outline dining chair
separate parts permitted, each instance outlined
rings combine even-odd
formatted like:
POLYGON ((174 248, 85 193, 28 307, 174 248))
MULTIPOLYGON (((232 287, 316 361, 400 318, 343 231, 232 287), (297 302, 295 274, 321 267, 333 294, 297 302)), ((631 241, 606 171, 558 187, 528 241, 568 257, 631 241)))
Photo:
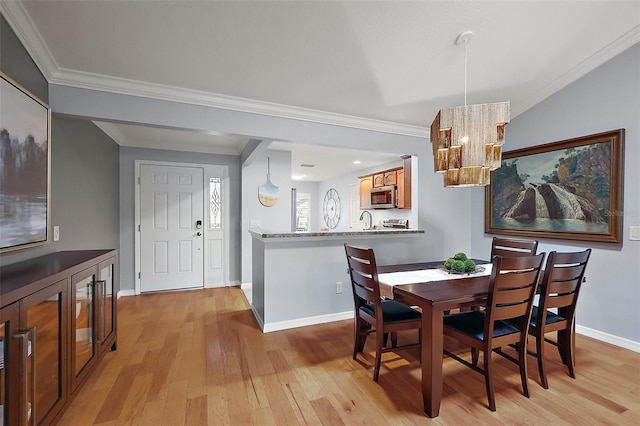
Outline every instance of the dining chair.
POLYGON ((491 259, 495 256, 511 257, 535 255, 537 250, 538 242, 537 240, 529 240, 494 237, 492 241, 491 252, 491 259))
POLYGON ((494 256, 492 266, 486 309, 481 311, 477 310, 465 311, 444 316, 444 334, 471 348, 472 356, 471 362, 445 349, 447 355, 478 372, 484 375, 489 408, 492 412, 496 410, 493 382, 493 368, 491 355, 494 351, 519 365, 524 396, 529 397, 527 378, 527 349, 526 345, 533 301, 536 291, 544 253, 538 255, 511 257, 494 256), (500 347, 509 345, 515 345, 518 357, 517 359, 501 351, 500 347), (483 368, 478 366, 478 351, 483 352, 483 368))
POLYGON ((420 346, 421 312, 394 300, 381 298, 375 257, 374 252, 371 248, 360 248, 344 244, 351 281, 354 300, 354 340, 353 359, 357 359, 357 353, 363 352, 367 336, 375 331, 376 337, 376 354, 373 377, 373 381, 378 381, 382 353, 420 346), (397 331, 418 329, 418 343, 408 344, 397 346, 397 331), (386 347, 389 332, 391 336, 391 347, 386 347))
POLYGON ((537 358, 541 384, 547 390, 548 384, 545 368, 544 342, 549 343, 557 347, 563 363, 567 366, 571 378, 575 378, 574 368, 575 364, 574 351, 575 344, 574 327, 574 320, 577 301, 591 249, 578 252, 559 252, 553 251, 549 253, 540 285, 540 295, 538 306, 533 307, 529 330, 529 334, 536 338, 536 352, 528 352, 537 358), (549 332, 557 332, 556 341, 544 337, 549 332), (555 308, 557 312, 550 311, 555 308))

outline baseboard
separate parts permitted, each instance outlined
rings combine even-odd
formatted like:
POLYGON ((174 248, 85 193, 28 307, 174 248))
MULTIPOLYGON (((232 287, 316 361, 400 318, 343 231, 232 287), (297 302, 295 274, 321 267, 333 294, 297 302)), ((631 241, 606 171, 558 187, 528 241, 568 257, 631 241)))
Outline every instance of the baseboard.
POLYGON ((133 296, 135 295, 135 290, 120 290, 119 292, 118 290, 117 297, 118 299, 122 297, 133 296))
POLYGON ((258 323, 259 327, 263 330, 264 333, 264 324, 263 320, 253 306, 251 306, 251 309, 253 313, 254 317, 258 323))
POLYGON ((262 327, 264 333, 289 329, 338 321, 350 319, 353 319, 354 315, 353 309, 350 311, 332 314, 297 319, 293 320, 264 324, 262 327))
POLYGON ((640 353, 640 342, 632 341, 632 340, 613 335, 589 328, 584 326, 576 325, 576 333, 602 341, 622 348, 627 349, 640 353))

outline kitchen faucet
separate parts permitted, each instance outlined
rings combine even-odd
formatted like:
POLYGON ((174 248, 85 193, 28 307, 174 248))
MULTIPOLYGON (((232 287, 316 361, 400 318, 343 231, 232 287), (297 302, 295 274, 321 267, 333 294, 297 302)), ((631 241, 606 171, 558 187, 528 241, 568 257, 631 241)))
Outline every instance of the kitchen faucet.
POLYGON ((371 230, 372 228, 372 216, 370 212, 366 210, 364 210, 360 216, 360 218, 358 219, 362 221, 366 213, 368 217, 368 224, 365 220, 365 224, 368 226, 364 229, 367 230, 371 230))

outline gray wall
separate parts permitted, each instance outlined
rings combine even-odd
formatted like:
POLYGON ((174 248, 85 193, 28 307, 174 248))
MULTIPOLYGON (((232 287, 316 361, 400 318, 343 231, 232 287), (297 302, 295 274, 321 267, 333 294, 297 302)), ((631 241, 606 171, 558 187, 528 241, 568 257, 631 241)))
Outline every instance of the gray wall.
MULTIPOLYGON (((0 263, 4 265, 58 251, 77 249, 109 249, 118 248, 119 217, 118 172, 118 146, 91 122, 61 117, 54 114, 52 118, 51 141, 51 224, 60 226, 60 240, 36 247, 0 254, 0 263)), ((49 98, 46 91, 47 83, 4 19, 0 20, 2 41, 0 66, 3 72, 45 101, 49 98)))
POLYGON ((135 160, 144 160, 228 166, 229 174, 230 207, 229 212, 230 223, 229 236, 229 277, 230 281, 240 281, 240 247, 241 188, 240 163, 239 156, 222 155, 139 148, 121 147, 119 160, 120 168, 120 227, 119 231, 120 239, 120 290, 134 290, 135 286, 135 187, 135 160))
MULTIPOLYGON (((593 247, 593 251, 586 271, 587 281, 581 291, 576 321, 583 330, 598 337, 599 333, 605 333, 635 342, 640 342, 640 311, 637 306, 640 299, 640 241, 629 241, 629 226, 640 226, 640 118, 640 44, 637 44, 511 121, 507 128, 505 149, 510 150, 622 128, 626 129, 624 189, 624 240, 621 246, 599 243, 553 240, 540 240, 539 251, 569 251, 593 247)), ((483 235, 482 217, 472 218, 472 254, 477 257, 489 253, 491 235, 483 235)), ((483 192, 478 192, 473 199, 474 205, 483 206, 483 192)))

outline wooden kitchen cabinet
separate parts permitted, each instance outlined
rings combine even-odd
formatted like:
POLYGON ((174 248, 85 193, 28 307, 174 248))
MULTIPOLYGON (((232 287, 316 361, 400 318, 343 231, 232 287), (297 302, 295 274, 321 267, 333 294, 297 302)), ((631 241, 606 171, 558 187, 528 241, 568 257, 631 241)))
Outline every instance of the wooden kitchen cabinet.
POLYGON ((403 156, 403 167, 397 171, 397 196, 396 203, 398 209, 411 209, 412 204, 411 199, 412 186, 411 183, 411 156, 403 156))
POLYGON ((384 173, 381 173, 373 175, 373 187, 375 188, 384 186, 384 173))
POLYGON ((5 266, 0 271, 0 389, 1 425, 46 425, 55 424, 82 384, 97 364, 107 347, 116 348, 116 317, 117 271, 117 252, 113 250, 92 250, 59 252, 5 266))
POLYGON ((359 192, 360 196, 360 209, 362 210, 371 209, 371 190, 373 187, 373 176, 368 176, 360 177, 360 188, 359 192))
POLYGON ((397 181, 397 172, 396 170, 392 170, 384 173, 383 181, 383 185, 385 186, 396 185, 397 181))

